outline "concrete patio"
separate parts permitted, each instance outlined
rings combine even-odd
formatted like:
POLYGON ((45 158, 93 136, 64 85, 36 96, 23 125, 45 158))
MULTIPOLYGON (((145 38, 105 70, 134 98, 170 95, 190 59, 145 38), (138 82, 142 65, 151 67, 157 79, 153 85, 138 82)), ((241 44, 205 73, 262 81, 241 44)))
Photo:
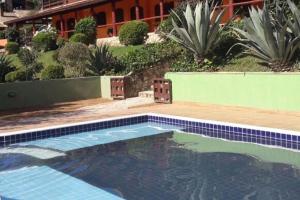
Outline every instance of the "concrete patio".
POLYGON ((284 129, 296 131, 300 131, 300 112, 290 112, 263 110, 250 108, 214 105, 208 105, 196 103, 176 102, 170 105, 166 104, 154 104, 152 99, 139 97, 121 101, 113 101, 102 99, 95 99, 59 104, 49 107, 44 107, 33 109, 5 111, 7 112, 0 112, 0 134, 13 131, 30 129, 84 121, 101 119, 111 117, 151 112, 156 113, 166 114, 212 120, 244 124, 284 129))

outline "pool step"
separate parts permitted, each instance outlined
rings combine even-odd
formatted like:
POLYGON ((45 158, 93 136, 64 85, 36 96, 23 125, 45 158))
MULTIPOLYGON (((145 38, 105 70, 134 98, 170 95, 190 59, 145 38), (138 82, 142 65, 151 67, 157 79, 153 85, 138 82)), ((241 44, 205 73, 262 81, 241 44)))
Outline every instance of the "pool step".
POLYGON ((141 91, 143 92, 139 92, 139 97, 148 98, 154 98, 154 92, 152 91, 141 91))

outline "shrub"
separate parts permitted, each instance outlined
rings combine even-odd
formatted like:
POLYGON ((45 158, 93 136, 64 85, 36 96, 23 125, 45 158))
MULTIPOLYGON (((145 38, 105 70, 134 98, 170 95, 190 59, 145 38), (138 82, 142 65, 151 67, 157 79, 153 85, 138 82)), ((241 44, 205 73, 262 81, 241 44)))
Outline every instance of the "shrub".
POLYGON ((66 77, 78 77, 85 76, 87 73, 89 65, 90 56, 90 52, 88 48, 85 44, 79 43, 67 43, 64 47, 59 50, 58 60, 63 66, 65 70, 65 73, 66 77))
POLYGON ((19 70, 11 72, 7 74, 6 73, 5 80, 7 82, 23 81, 27 80, 26 79, 26 72, 23 70, 19 70))
POLYGON ((41 32, 37 34, 37 35, 33 37, 32 42, 33 48, 37 50, 38 51, 46 51, 53 50, 57 48, 56 42, 56 38, 57 36, 55 32, 41 32))
POLYGON ((58 36, 56 42, 57 47, 60 48, 61 48, 66 44, 67 40, 64 38, 60 36, 58 36))
POLYGON ((15 27, 8 27, 6 31, 6 37, 8 40, 9 41, 19 42, 20 36, 19 32, 18 31, 15 27))
POLYGON ((116 59, 118 58, 113 57, 112 53, 109 51, 109 47, 106 45, 102 45, 98 47, 96 47, 95 51, 91 52, 90 69, 95 73, 98 75, 103 75, 109 73, 117 73, 121 71, 122 67, 122 66, 118 60, 116 59))
POLYGON ((171 64, 171 66, 170 70, 174 72, 201 72, 208 71, 210 72, 219 70, 218 66, 217 68, 213 60, 205 59, 201 65, 195 62, 193 55, 190 51, 185 50, 180 54, 177 56, 171 64))
POLYGON ((96 39, 96 22, 94 18, 92 17, 89 17, 82 19, 76 24, 75 29, 75 33, 79 33, 84 34, 86 35, 88 39, 88 43, 90 44, 94 44, 96 39))
POLYGON ((170 41, 167 41, 163 43, 154 44, 150 44, 146 45, 140 49, 130 52, 121 58, 122 63, 125 67, 125 73, 136 72, 140 71, 142 70, 164 62, 170 62, 175 59, 178 55, 180 55, 183 49, 178 45, 174 42, 170 41))
POLYGON ((9 55, 10 54, 14 54, 18 53, 18 52, 20 48, 19 49, 19 44, 16 42, 9 41, 6 45, 5 48, 9 55))
POLYGON ((59 54, 59 50, 61 49, 58 49, 54 51, 52 55, 53 60, 57 62, 59 62, 58 58, 59 54))
POLYGON ((28 75, 27 79, 33 79, 37 78, 37 74, 43 69, 43 67, 42 63, 38 62, 38 59, 39 55, 36 51, 25 48, 22 48, 18 53, 18 57, 23 66, 24 70, 27 74, 28 75))
POLYGON ((233 30, 237 28, 243 30, 244 28, 244 20, 234 20, 229 23, 220 34, 220 40, 218 44, 214 50, 213 49, 214 56, 215 54, 218 58, 219 59, 230 59, 241 53, 243 50, 242 46, 238 48, 236 47, 230 51, 230 54, 228 54, 228 52, 232 46, 239 42, 238 38, 237 38, 236 34, 233 30))
POLYGON ((36 62, 36 61, 38 57, 38 53, 33 50, 31 50, 27 48, 21 48, 18 53, 18 57, 20 61, 24 66, 29 65, 30 65, 35 62, 36 62))
POLYGON ((11 60, 4 55, 0 55, 0 82, 4 82, 5 80, 5 75, 10 72, 14 70, 14 67, 11 66, 11 60))
POLYGON ((18 41, 20 45, 20 46, 24 46, 27 45, 27 46, 31 45, 32 37, 33 37, 32 30, 32 26, 28 24, 24 24, 23 26, 19 28, 18 33, 19 31, 19 41, 18 41))
POLYGON ((119 38, 121 43, 125 45, 136 45, 143 44, 147 36, 148 30, 149 32, 149 27, 147 23, 140 21, 131 21, 121 26, 119 34, 119 38))
POLYGON ((85 34, 79 33, 77 33, 73 35, 72 36, 70 39, 70 42, 79 42, 87 45, 89 44, 89 40, 87 36, 85 34))
POLYGON ((42 70, 41 74, 41 78, 42 80, 59 79, 64 78, 64 68, 62 66, 58 65, 51 65, 47 67, 43 70, 42 70))
POLYGON ((168 34, 172 31, 173 27, 172 23, 172 19, 173 18, 169 17, 168 18, 162 21, 159 25, 157 32, 159 35, 161 37, 166 39, 168 34))
POLYGON ((6 37, 5 32, 4 31, 0 31, 0 39, 5 39, 6 37))

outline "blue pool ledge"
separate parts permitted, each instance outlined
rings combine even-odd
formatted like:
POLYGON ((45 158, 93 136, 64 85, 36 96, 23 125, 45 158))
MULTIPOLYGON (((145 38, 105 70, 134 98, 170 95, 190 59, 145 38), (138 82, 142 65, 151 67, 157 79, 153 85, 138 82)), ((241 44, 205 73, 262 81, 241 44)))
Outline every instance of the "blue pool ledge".
POLYGON ((0 139, 0 147, 6 147, 13 144, 37 140, 54 137, 58 137, 73 134, 110 128, 131 125, 148 122, 180 126, 182 131, 189 133, 199 134, 204 136, 223 139, 233 141, 252 143, 263 145, 271 147, 282 148, 298 151, 300 150, 300 133, 295 131, 269 128, 239 124, 229 123, 217 121, 206 120, 184 117, 160 114, 152 113, 144 113, 146 114, 132 115, 91 121, 44 128, 34 129, 24 131, 10 132, 1 134, 0 139))

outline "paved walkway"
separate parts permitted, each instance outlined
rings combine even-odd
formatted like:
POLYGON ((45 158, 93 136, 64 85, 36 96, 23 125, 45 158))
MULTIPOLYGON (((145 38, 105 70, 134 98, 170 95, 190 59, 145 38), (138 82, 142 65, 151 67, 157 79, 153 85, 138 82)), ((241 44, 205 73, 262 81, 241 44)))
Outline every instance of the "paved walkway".
POLYGON ((101 99, 98 99, 61 104, 48 108, 41 108, 37 111, 33 110, 27 110, 12 112, 0 113, 0 133, 41 127, 92 120, 125 115, 151 112, 204 119, 245 124, 300 131, 300 112, 293 112, 273 111, 239 107, 212 105, 208 105, 193 103, 176 102, 172 105, 154 104, 151 99, 143 98, 134 98, 124 101, 115 101, 113 102, 101 99))

